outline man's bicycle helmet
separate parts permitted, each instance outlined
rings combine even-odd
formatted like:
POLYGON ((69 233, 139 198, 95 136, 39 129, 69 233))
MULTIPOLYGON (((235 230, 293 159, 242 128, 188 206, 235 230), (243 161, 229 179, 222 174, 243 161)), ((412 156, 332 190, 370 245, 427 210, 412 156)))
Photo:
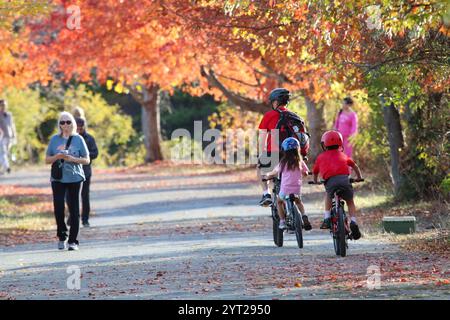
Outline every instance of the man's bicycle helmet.
POLYGON ((276 88, 270 92, 269 99, 271 106, 273 102, 274 101, 278 101, 280 105, 285 105, 289 102, 290 98, 290 93, 287 89, 281 88, 276 88))

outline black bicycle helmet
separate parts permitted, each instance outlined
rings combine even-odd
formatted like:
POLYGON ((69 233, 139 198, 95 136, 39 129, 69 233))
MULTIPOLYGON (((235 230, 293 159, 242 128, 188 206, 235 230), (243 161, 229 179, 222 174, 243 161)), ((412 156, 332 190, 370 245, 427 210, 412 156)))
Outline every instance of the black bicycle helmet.
POLYGON ((281 88, 277 88, 273 90, 272 90, 269 96, 269 100, 271 105, 273 101, 278 101, 280 105, 285 105, 289 102, 290 98, 290 93, 287 89, 281 88))

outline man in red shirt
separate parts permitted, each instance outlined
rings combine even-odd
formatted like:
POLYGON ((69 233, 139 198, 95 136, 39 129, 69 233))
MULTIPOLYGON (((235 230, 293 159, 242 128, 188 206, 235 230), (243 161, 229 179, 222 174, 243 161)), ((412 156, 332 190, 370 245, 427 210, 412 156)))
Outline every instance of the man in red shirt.
POLYGON ((317 183, 319 173, 325 181, 325 186, 327 195, 325 199, 325 209, 324 220, 321 229, 329 229, 331 224, 330 218, 331 214, 332 199, 333 195, 337 189, 343 190, 341 196, 346 201, 351 221, 350 226, 352 234, 354 240, 358 240, 361 236, 355 217, 356 209, 353 198, 353 188, 349 181, 350 167, 355 171, 358 180, 362 180, 360 169, 354 161, 344 153, 342 148, 343 144, 342 135, 337 131, 326 131, 322 137, 321 144, 325 151, 318 156, 314 165, 313 171, 314 177, 314 182, 317 183))
MULTIPOLYGON (((262 171, 270 172, 278 163, 280 158, 279 153, 279 134, 276 129, 277 124, 280 118, 280 112, 289 111, 286 107, 290 99, 290 94, 288 90, 283 88, 278 88, 271 91, 269 99, 272 110, 264 114, 264 116, 259 126, 259 136, 260 146, 259 150, 262 150, 262 154, 260 154, 258 161, 257 170, 258 180, 261 181, 263 175, 262 171)), ((269 181, 261 182, 263 194, 260 204, 262 206, 268 206, 272 204, 272 198, 269 189, 269 181)))

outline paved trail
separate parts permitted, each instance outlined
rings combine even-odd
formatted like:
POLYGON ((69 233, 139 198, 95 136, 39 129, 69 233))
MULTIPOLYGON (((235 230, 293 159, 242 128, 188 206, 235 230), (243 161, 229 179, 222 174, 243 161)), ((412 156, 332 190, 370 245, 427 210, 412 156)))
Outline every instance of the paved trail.
MULTIPOLYGON (((317 200, 320 188, 305 186, 305 206, 315 229, 306 233, 304 250, 297 249, 294 235, 286 235, 283 249, 275 247, 272 240, 270 210, 256 206, 260 192, 253 181, 254 174, 251 170, 230 174, 212 174, 174 177, 163 173, 156 177, 146 174, 104 173, 95 175, 92 185, 92 203, 95 213, 91 220, 92 228, 80 231, 80 252, 57 251, 53 230, 49 236, 50 241, 9 247, 0 247, 0 298, 27 299, 301 299, 427 298, 450 298, 448 286, 436 286, 434 279, 449 278, 448 261, 432 255, 402 252, 397 246, 369 237, 350 243, 349 255, 345 258, 335 257, 329 233, 317 229, 321 215, 317 200), (370 266, 381 269, 381 288, 372 290, 367 287, 367 271, 370 266), (81 275, 81 288, 77 290, 68 289, 67 281, 71 274, 67 273, 70 266, 79 268, 81 275), (436 278, 426 279, 422 275, 434 273, 436 278)), ((17 184, 49 189, 48 171, 37 170, 31 174, 31 178, 23 179, 31 173, 19 172, 2 179, 2 184, 17 184)))

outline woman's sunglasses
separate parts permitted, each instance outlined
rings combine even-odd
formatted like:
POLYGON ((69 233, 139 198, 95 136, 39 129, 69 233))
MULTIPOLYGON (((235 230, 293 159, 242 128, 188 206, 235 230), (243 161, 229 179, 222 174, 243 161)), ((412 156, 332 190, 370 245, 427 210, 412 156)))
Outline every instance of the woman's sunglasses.
POLYGON ((62 125, 66 125, 64 124, 71 125, 72 123, 72 121, 68 120, 66 121, 60 121, 59 124, 62 125))

